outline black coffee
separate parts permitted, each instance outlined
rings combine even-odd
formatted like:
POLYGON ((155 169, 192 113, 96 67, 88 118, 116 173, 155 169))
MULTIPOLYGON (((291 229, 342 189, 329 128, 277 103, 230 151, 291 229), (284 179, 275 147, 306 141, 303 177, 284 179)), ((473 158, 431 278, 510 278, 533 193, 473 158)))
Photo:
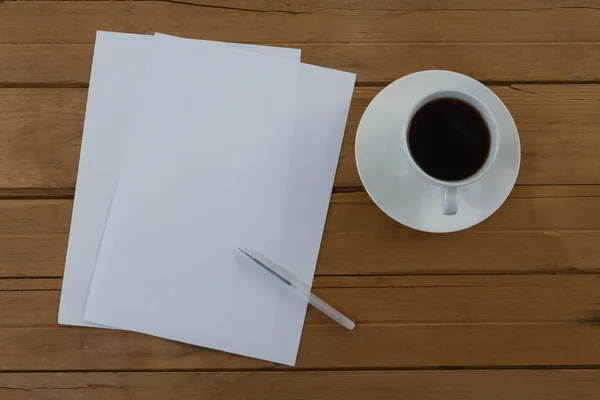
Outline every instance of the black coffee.
POLYGON ((440 98, 425 104, 416 112, 410 123, 408 134, 408 141, 409 149, 414 160, 422 170, 432 177, 446 181, 458 181, 468 178, 476 173, 485 163, 489 155, 491 143, 491 137, 489 129, 483 117, 478 110, 466 102, 453 98, 440 98))

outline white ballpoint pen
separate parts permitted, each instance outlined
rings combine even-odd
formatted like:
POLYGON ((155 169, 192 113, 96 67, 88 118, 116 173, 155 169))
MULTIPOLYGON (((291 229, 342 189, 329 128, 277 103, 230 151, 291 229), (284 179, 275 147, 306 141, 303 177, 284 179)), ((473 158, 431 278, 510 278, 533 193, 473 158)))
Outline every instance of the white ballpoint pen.
POLYGON ((310 304, 347 329, 352 331, 355 327, 355 323, 347 317, 321 299, 311 292, 306 285, 288 271, 265 257, 256 252, 249 249, 245 249, 239 248, 239 250, 257 264, 276 277, 293 290, 310 304))

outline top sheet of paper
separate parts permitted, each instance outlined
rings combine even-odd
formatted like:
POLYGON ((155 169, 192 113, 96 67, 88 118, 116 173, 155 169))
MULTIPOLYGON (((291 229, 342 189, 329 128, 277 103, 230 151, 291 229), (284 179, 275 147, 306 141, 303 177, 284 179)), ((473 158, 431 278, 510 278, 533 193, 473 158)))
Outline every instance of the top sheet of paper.
MULTIPOLYGON (((91 326, 83 317, 97 256, 117 181, 125 148, 125 134, 129 125, 139 84, 145 68, 147 52, 153 36, 110 32, 98 32, 96 38, 78 173, 77 182, 58 320, 59 324, 91 326)), ((300 60, 300 50, 265 46, 233 44, 222 43, 246 50, 294 61, 300 60)))
POLYGON ((207 54, 208 48, 173 38, 155 38, 153 60, 149 63, 144 85, 148 89, 136 114, 124 163, 102 245, 86 310, 85 320, 291 365, 295 362, 307 303, 296 297, 279 281, 267 274, 238 252, 237 247, 253 248, 291 270, 309 285, 312 281, 355 76, 351 74, 311 66, 265 60, 224 60, 233 54, 207 54), (240 79, 240 70, 226 65, 245 65, 253 79, 240 79), (228 79, 214 79, 214 75, 225 73, 228 79), (298 83, 298 108, 295 101, 296 79, 298 83))

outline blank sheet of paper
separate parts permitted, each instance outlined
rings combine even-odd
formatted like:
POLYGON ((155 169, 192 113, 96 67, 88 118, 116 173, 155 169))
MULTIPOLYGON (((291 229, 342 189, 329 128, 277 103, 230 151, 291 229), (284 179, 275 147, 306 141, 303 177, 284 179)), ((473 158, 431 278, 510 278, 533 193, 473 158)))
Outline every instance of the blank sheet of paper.
MULTIPOLYGON (((88 321, 291 365, 295 362, 307 304, 238 252, 237 247, 253 248, 290 269, 309 285, 312 281, 355 77, 351 74, 307 65, 294 66, 284 61, 268 72, 268 81, 252 79, 253 87, 243 80, 219 80, 218 87, 212 86, 214 79, 203 79, 204 60, 212 60, 198 44, 186 45, 177 38, 156 38, 154 60, 149 63, 146 79, 157 81, 176 66, 187 65, 168 84, 150 89, 136 114, 124 163, 100 252, 85 315, 88 321), (202 100, 207 94, 222 103, 207 111, 202 100), (290 92, 298 79, 298 103, 285 94, 290 92), (178 121, 174 126, 161 124, 161 120, 178 121), (176 98, 186 98, 193 102, 185 106, 176 98)), ((274 65, 266 62, 258 68, 263 72, 274 65)))
POLYGON ((85 315, 88 321, 248 355, 254 355, 253 341, 267 348, 274 328, 288 329, 275 318, 286 315, 272 290, 267 290, 238 275, 247 270, 238 263, 237 247, 263 229, 269 234, 261 239, 269 242, 281 236, 283 225, 283 192, 275 190, 284 180, 289 154, 296 116, 297 64, 212 44, 155 36, 131 129, 128 133, 127 148, 96 266, 85 315), (240 334, 241 326, 248 335, 240 334))
MULTIPOLYGON (((84 310, 105 226, 117 181, 126 144, 126 136, 146 61, 148 47, 153 36, 110 32, 97 32, 86 112, 75 196, 59 312, 58 322, 62 324, 88 326, 94 325, 84 321, 84 310)), ((222 43, 242 49, 294 61, 300 61, 300 50, 274 47, 222 43)))

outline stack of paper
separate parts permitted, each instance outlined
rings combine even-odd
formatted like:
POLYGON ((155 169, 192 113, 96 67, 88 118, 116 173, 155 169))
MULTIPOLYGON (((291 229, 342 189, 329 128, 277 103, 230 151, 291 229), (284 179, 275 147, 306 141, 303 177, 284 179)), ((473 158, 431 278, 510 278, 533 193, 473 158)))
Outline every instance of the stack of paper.
POLYGON ((300 63, 300 50, 185 39, 157 34, 153 36, 97 32, 58 323, 128 330, 291 365, 295 363, 307 304, 241 254, 240 246, 254 249, 287 268, 311 286, 356 75, 300 63))

